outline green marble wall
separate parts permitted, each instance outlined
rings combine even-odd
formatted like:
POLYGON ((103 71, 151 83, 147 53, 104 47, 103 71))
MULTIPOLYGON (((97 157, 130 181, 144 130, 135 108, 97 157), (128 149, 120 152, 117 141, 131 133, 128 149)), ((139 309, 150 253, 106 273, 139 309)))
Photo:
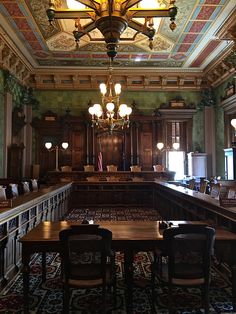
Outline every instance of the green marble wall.
POLYGON ((233 82, 233 79, 234 75, 227 80, 227 81, 223 83, 215 89, 216 103, 215 117, 216 129, 216 174, 219 176, 224 177, 225 172, 224 157, 224 153, 223 149, 225 148, 224 145, 224 112, 221 106, 220 107, 221 100, 221 96, 225 96, 225 89, 228 83, 229 82, 233 82))
POLYGON ((3 177, 3 157, 4 134, 5 133, 4 126, 4 79, 3 72, 0 68, 0 177, 3 177))
MULTIPOLYGON (((60 115, 64 115, 67 108, 69 107, 71 115, 79 115, 83 112, 87 112, 89 100, 94 103, 101 101, 101 97, 99 91, 37 91, 33 94, 40 103, 39 110, 33 110, 33 116, 39 116, 48 110, 50 110, 60 115)), ((192 92, 188 91, 184 92, 179 91, 173 92, 160 91, 156 92, 144 91, 123 91, 121 95, 121 102, 131 105, 135 100, 136 107, 141 113, 149 115, 153 114, 154 110, 160 107, 160 104, 168 104, 170 100, 174 99, 177 97, 182 97, 187 105, 194 104, 197 108, 200 101, 200 92, 192 92)), ((191 150, 204 152, 204 122, 203 109, 201 108, 194 117, 193 122, 193 146, 191 150)))
MULTIPOLYGON (((34 116, 38 116, 48 110, 50 110, 60 115, 64 114, 67 107, 71 110, 71 115, 79 115, 83 112, 87 112, 89 100, 93 103, 101 102, 101 97, 99 91, 90 90, 88 91, 37 91, 33 94, 39 102, 39 110, 34 110, 34 116)), ((123 91, 121 95, 121 103, 123 102, 130 106, 134 100, 137 108, 144 114, 152 114, 155 108, 159 108, 160 104, 167 103, 172 99, 176 98, 177 96, 181 96, 185 100, 186 104, 194 103, 197 104, 198 96, 199 92, 155 92, 139 91, 131 92, 123 91)))

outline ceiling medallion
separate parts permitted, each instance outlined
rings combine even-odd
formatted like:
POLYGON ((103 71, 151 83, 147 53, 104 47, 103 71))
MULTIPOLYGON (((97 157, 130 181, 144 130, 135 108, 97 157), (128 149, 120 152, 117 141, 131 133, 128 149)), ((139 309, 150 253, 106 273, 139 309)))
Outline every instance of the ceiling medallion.
MULTIPOLYGON (((56 19, 75 19, 75 29, 73 33, 76 42, 78 46, 81 38, 86 35, 89 37, 90 41, 105 41, 107 50, 107 55, 112 61, 117 54, 117 49, 119 41, 134 41, 138 34, 142 34, 148 37, 149 41, 149 48, 153 49, 153 39, 156 32, 155 25, 155 18, 170 18, 170 29, 173 30, 176 28, 175 19, 177 12, 177 8, 175 5, 175 0, 168 0, 168 6, 166 6, 163 0, 155 0, 151 8, 147 8, 153 1, 151 0, 146 1, 142 0, 115 0, 111 1, 107 0, 73 0, 76 5, 74 8, 57 8, 55 0, 49 0, 49 7, 47 10, 47 14, 50 24, 56 19), (121 37, 122 33, 127 29, 127 26, 136 31, 132 38, 121 37), (92 38, 91 33, 94 29, 98 29, 102 34, 104 38, 92 38)), ((68 5, 72 0, 67 0, 68 5)))

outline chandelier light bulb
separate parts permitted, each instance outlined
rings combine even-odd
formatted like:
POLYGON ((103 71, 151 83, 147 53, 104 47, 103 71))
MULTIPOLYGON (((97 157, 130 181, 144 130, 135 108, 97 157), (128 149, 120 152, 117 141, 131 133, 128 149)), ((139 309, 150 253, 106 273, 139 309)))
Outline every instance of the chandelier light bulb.
POLYGON ((120 83, 116 83, 114 89, 115 87, 115 91, 116 95, 120 95, 121 91, 121 84, 120 83))
POLYGON ((104 111, 100 110, 96 112, 96 116, 99 118, 102 116, 103 112, 104 111))
POLYGON ((94 106, 91 106, 91 108, 90 106, 88 110, 91 115, 94 115, 95 114, 95 110, 94 106))
POLYGON ((126 116, 127 114, 127 105, 125 104, 121 104, 119 107, 119 114, 121 118, 122 116, 122 118, 126 116))
POLYGON ((105 83, 101 83, 100 86, 100 92, 101 92, 104 97, 107 91, 107 88, 105 83))
POLYGON ((127 116, 129 116, 132 112, 132 108, 128 106, 127 109, 127 116))
POLYGON ((96 114, 97 115, 99 111, 102 111, 102 108, 100 104, 94 104, 93 108, 94 106, 94 114, 96 114))
POLYGON ((108 111, 109 112, 113 112, 113 111, 115 107, 114 103, 110 102, 106 104, 106 108, 108 111))

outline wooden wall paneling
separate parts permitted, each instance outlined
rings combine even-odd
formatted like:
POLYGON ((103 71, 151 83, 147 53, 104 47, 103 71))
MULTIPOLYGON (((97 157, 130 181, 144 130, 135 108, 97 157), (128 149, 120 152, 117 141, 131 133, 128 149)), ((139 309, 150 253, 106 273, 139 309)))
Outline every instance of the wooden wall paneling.
POLYGON ((83 170, 83 167, 86 163, 86 139, 85 128, 82 126, 84 125, 78 125, 76 129, 73 129, 72 134, 72 139, 71 143, 72 147, 71 146, 72 152, 72 168, 75 169, 79 170, 83 170))
POLYGON ((150 170, 152 169, 153 151, 153 140, 152 127, 152 123, 148 122, 144 122, 146 123, 142 123, 140 130, 139 140, 138 140, 140 144, 140 164, 142 165, 142 169, 145 170, 150 170))
POLYGON ((130 164, 133 165, 134 165, 134 142, 133 137, 134 129, 133 124, 131 121, 130 130, 130 164))
POLYGON ((140 123, 136 122, 135 124, 136 130, 136 140, 135 138, 136 144, 136 152, 134 160, 134 163, 138 165, 142 165, 140 163, 140 147, 139 142, 140 144, 139 137, 139 131, 140 123))
POLYGON ((97 133, 97 156, 101 148, 103 163, 103 167, 105 170, 107 165, 116 165, 118 166, 118 170, 124 170, 123 167, 123 156, 125 147, 124 144, 124 136, 125 136, 123 131, 121 132, 116 131, 111 134, 108 132, 103 132, 97 133))
POLYGON ((129 171, 130 170, 131 162, 131 130, 130 128, 126 130, 124 136, 124 148, 125 148, 123 153, 123 169, 125 172, 125 170, 129 171))

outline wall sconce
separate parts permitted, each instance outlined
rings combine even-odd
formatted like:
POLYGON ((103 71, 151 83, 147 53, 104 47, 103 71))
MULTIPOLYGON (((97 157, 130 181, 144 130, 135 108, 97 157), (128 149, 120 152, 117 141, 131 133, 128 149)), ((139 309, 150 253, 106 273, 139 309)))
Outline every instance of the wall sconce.
MULTIPOLYGON (((161 151, 168 150, 166 151, 170 150, 170 147, 166 146, 168 147, 164 148, 164 143, 160 142, 158 142, 157 145, 157 149, 161 151)), ((172 147, 174 150, 178 150, 180 147, 180 143, 176 142, 175 141, 172 145, 172 147)))
POLYGON ((58 148, 60 147, 57 145, 54 147, 52 147, 52 143, 50 142, 46 142, 45 144, 46 150, 47 148, 50 152, 51 151, 55 150, 56 154, 55 155, 55 162, 56 164, 55 171, 59 171, 58 164, 59 154, 59 150, 65 150, 67 149, 69 145, 68 142, 63 142, 61 145, 62 148, 58 148))
POLYGON ((232 119, 231 122, 232 127, 233 125, 234 131, 234 136, 236 136, 236 119, 232 119))

